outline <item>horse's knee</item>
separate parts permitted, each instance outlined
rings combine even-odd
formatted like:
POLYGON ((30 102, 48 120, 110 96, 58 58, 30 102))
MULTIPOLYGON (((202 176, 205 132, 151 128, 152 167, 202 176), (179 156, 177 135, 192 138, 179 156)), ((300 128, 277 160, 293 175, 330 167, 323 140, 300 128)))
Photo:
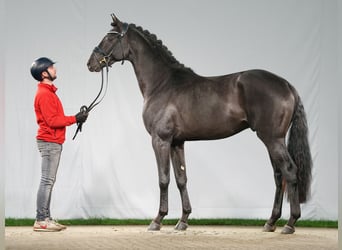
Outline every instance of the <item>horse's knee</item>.
POLYGON ((187 183, 187 179, 185 178, 178 178, 176 181, 178 189, 181 190, 185 188, 186 188, 187 183))
POLYGON ((163 179, 159 181, 159 185, 160 189, 162 189, 163 190, 168 188, 170 180, 168 179, 163 179))

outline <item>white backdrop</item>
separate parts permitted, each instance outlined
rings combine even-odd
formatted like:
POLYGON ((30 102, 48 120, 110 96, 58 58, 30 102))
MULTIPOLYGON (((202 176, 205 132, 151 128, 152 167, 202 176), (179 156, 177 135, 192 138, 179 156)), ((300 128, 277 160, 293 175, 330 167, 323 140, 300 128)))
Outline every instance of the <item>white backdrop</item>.
MULTIPOLYGON (((339 29, 338 36, 337 42, 338 40, 338 72, 339 76, 338 77, 338 81, 340 82, 339 87, 339 93, 342 93, 342 84, 341 86, 342 78, 342 33, 340 29, 341 26, 342 28, 342 17, 339 13, 338 18, 338 25, 339 29)), ((338 214, 338 220, 339 224, 340 226, 341 225, 342 218, 342 209, 341 211, 342 205, 342 172, 340 168, 339 169, 338 200, 339 200, 338 207, 339 207, 338 214)), ((339 159, 338 163, 340 167, 342 163, 342 134, 339 130, 339 140, 338 149, 339 159)), ((342 101, 340 97, 339 99, 339 128, 341 128, 342 124, 342 101)), ((338 228, 339 245, 339 249, 342 249, 342 230, 341 226, 338 228)), ((338 0, 338 12, 342 14, 342 2, 338 0)))
MULTIPOLYGON (((81 105, 90 103, 100 88, 100 74, 87 72, 86 63, 91 52, 110 28, 110 15, 113 11, 123 21, 139 25, 153 33, 171 50, 177 59, 201 75, 220 75, 253 68, 267 69, 287 79, 297 88, 306 109, 310 131, 310 143, 314 162, 312 192, 312 200, 302 206, 302 217, 306 219, 337 219, 338 209, 338 118, 337 31, 337 1, 312 0, 290 1, 273 0, 213 1, 180 0, 170 1, 118 1, 112 0, 92 1, 88 0, 34 1, 6 0, 6 4, 5 105, 5 167, 6 173, 5 196, 5 217, 34 218, 36 198, 40 175, 40 159, 35 140, 37 127, 33 107, 36 83, 28 72, 32 61, 43 55, 57 61, 58 78, 55 83, 67 115, 75 114, 81 105)), ((52 215, 58 219, 99 217, 122 218, 153 218, 158 211, 159 197, 157 170, 150 138, 144 128, 141 116, 143 100, 131 65, 127 62, 123 65, 115 64, 110 71, 110 84, 106 98, 90 115, 82 132, 75 141, 71 140, 76 126, 69 127, 52 200, 52 215)), ((188 187, 193 209, 192 218, 268 218, 272 209, 274 190, 273 171, 265 148, 252 131, 247 130, 237 135, 224 140, 206 142, 188 142, 185 146, 188 171, 188 187)), ((169 218, 178 218, 181 213, 180 197, 173 179, 169 189, 169 218)), ((288 218, 289 206, 285 202, 283 217, 288 218)))
MULTIPOLYGON (((4 39, 0 39, 0 54, 2 55, 0 61, 0 163, 1 161, 0 170, 1 171, 0 178, 0 250, 3 250, 5 247, 4 238, 5 240, 4 231, 5 233, 4 227, 5 225, 4 220, 5 216, 4 195, 4 187, 5 177, 4 173, 5 169, 3 162, 4 162, 4 128, 5 106, 4 98, 5 94, 5 89, 4 64, 5 60, 4 55, 5 48, 4 47, 5 43, 4 39)), ((0 0, 0 30, 2 33, 5 29, 4 21, 5 21, 4 1, 0 0)))

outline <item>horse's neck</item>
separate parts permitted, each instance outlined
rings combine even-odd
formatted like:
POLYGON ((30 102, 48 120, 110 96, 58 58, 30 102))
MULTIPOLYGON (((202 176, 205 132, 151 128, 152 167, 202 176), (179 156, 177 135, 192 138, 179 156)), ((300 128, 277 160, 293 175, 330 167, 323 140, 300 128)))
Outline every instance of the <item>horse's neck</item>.
POLYGON ((131 51, 132 53, 130 57, 130 60, 133 66, 139 85, 140 90, 144 98, 146 98, 152 94, 156 88, 158 88, 163 81, 162 80, 167 76, 170 71, 170 67, 164 62, 160 60, 160 56, 155 52, 150 44, 142 37, 138 35, 139 33, 135 34, 135 41, 130 43, 131 51))

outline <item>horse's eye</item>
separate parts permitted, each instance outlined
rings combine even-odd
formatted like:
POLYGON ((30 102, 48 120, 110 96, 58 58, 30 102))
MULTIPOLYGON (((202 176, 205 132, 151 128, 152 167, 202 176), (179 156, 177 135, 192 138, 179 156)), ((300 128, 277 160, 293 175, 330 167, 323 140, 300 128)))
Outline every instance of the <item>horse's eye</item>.
POLYGON ((111 41, 115 38, 113 36, 109 35, 107 35, 106 38, 107 41, 111 41))

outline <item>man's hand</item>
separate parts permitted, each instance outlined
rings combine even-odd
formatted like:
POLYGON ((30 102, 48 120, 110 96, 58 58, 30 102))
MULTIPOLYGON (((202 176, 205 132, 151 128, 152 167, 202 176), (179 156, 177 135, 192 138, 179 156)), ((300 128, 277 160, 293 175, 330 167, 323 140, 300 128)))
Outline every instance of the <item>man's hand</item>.
POLYGON ((83 123, 87 120, 88 114, 89 113, 85 111, 81 111, 75 115, 77 123, 83 123))

